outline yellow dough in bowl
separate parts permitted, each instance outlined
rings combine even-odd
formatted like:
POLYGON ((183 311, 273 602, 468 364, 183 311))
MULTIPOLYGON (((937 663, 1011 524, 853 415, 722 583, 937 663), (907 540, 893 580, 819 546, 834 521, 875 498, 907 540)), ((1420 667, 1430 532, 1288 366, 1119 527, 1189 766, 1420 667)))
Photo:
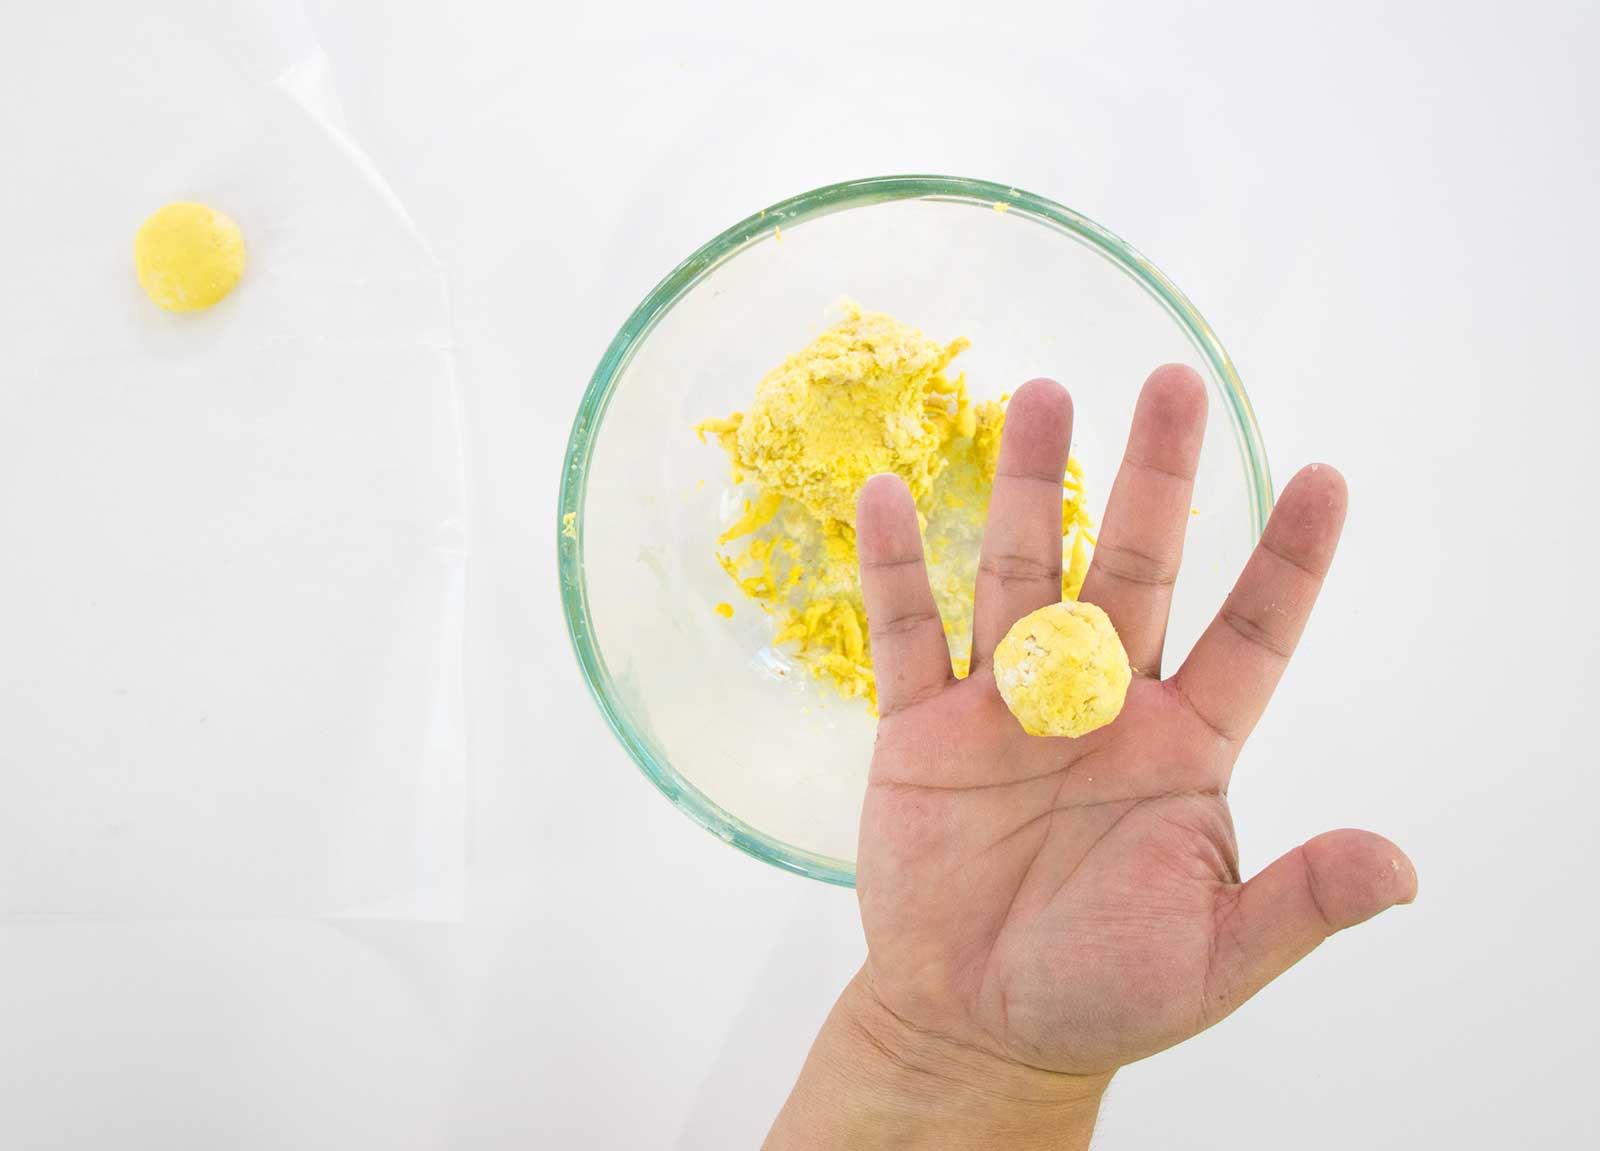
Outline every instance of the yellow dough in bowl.
POLYGON ((739 472, 756 476, 766 491, 794 501, 821 520, 853 525, 858 489, 874 474, 893 472, 905 480, 915 498, 924 499, 946 463, 944 451, 954 435, 973 436, 977 417, 966 397, 964 381, 944 374, 953 359, 969 345, 963 338, 944 345, 889 317, 850 305, 846 317, 762 379, 750 411, 722 420, 703 421, 699 430, 716 434, 739 472))
MULTIPOLYGON (((855 502, 862 484, 875 473, 899 474, 914 496, 925 538, 929 574, 958 676, 968 674, 974 581, 1005 417, 1004 400, 972 400, 964 374, 950 370, 952 361, 969 346, 965 338, 940 343, 897 319, 842 300, 844 317, 763 377, 748 410, 695 425, 702 442, 712 435, 728 456, 733 483, 746 485, 739 511, 718 538, 717 560, 745 596, 773 618, 773 643, 846 698, 860 698, 875 706, 876 692, 868 623, 857 572, 855 502)), ((1072 459, 1062 480, 1063 597, 1076 596, 1086 575, 1092 538, 1081 465, 1072 459)))
POLYGON ((1030 735, 1078 737, 1112 722, 1122 709, 1132 676, 1128 656, 1107 614, 1095 604, 1064 600, 1028 614, 1013 626, 995 650, 993 666, 997 686, 1009 709, 1030 735))
POLYGON ((240 280, 245 266, 245 249, 242 235, 236 224, 224 214, 203 204, 180 202, 165 205, 144 221, 135 236, 134 253, 139 284, 154 303, 168 311, 189 312, 207 309, 225 298, 240 280))

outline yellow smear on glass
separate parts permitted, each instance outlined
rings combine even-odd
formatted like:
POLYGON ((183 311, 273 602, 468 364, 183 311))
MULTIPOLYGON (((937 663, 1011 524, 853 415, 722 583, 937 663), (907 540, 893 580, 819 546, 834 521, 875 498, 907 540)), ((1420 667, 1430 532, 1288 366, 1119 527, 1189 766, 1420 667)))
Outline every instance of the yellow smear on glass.
POLYGON ((210 308, 228 295, 242 277, 245 266, 245 247, 239 228, 228 216, 200 203, 170 203, 147 218, 136 233, 134 251, 136 271, 141 287, 158 306, 173 312, 191 312, 210 308))
MULTIPOLYGON (((858 491, 871 475, 891 472, 902 477, 916 500, 924 531, 930 581, 943 617, 956 673, 966 675, 971 637, 972 589, 1005 415, 1004 401, 971 401, 964 376, 947 370, 969 343, 963 339, 942 344, 884 314, 867 313, 851 303, 844 318, 763 378, 748 411, 701 422, 695 429, 703 441, 712 436, 728 455, 733 483, 746 486, 740 512, 718 538, 718 561, 742 593, 774 617, 774 643, 846 697, 864 698, 875 711, 876 696, 867 623, 856 570, 855 503, 858 491)), ((1082 468, 1072 459, 1063 481, 1063 595, 1074 599, 1087 571, 1092 528, 1084 503, 1082 468)))

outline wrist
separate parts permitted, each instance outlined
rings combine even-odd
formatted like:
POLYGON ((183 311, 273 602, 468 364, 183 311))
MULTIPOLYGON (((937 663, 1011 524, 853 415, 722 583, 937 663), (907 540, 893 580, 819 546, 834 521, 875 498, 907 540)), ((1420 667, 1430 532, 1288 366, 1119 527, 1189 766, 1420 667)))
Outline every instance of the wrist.
POLYGON ((960 1149, 1002 1146, 1017 1151, 1086 1147, 1110 1073, 1093 1076, 1066 1075, 1024 1065, 983 1049, 916 1028, 883 1004, 864 969, 845 989, 820 1033, 796 1087, 767 1142, 768 1151, 824 1146, 960 1149))

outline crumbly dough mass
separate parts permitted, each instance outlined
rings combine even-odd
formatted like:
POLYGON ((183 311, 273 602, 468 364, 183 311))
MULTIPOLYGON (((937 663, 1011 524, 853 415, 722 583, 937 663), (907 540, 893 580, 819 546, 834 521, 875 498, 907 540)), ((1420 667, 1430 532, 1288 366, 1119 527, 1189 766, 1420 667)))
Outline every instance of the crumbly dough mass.
MULTIPOLYGON (((871 475, 893 472, 905 481, 917 503, 924 534, 930 577, 958 674, 966 674, 970 644, 973 582, 1005 415, 1004 401, 971 401, 964 376, 950 372, 952 362, 969 344, 964 338, 943 344, 892 318, 846 303, 843 318, 761 380, 749 410, 702 422, 696 429, 702 440, 713 436, 729 457, 733 483, 745 485, 743 512, 718 538, 718 560, 741 591, 775 618, 774 644, 785 646, 799 663, 847 697, 862 697, 875 707, 875 689, 865 613, 856 570, 855 501, 862 485, 871 475)), ((1081 467, 1069 461, 1063 500, 1064 595, 1075 597, 1087 570, 1091 523, 1085 509, 1081 467)))
POLYGON ((1011 712, 1030 735, 1079 737, 1111 722, 1121 712, 1132 676, 1127 654, 1107 614, 1094 604, 1065 600, 1034 611, 1017 622, 996 648, 993 667, 997 687, 1011 712))

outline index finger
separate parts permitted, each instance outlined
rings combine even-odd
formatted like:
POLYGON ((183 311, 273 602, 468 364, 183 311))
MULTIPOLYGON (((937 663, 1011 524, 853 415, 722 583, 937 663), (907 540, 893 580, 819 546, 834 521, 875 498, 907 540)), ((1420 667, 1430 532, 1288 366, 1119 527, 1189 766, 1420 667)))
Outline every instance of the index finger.
POLYGON ((1221 740, 1236 745, 1248 735, 1264 710, 1301 635, 1335 551, 1345 516, 1347 495, 1343 477, 1331 466, 1312 464, 1297 474, 1280 495, 1261 539, 1225 603, 1170 683, 1190 708, 1221 740))

